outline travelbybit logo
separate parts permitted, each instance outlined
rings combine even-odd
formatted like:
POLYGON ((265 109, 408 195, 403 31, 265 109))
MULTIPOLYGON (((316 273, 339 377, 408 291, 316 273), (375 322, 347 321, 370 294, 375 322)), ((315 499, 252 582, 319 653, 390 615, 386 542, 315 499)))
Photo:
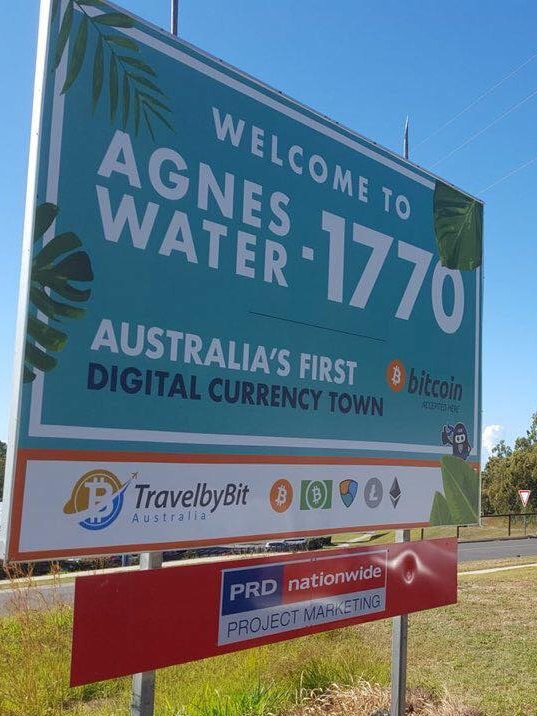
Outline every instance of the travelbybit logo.
POLYGON ((216 489, 209 488, 206 482, 196 484, 193 488, 173 490, 169 489, 153 489, 150 483, 143 484, 139 483, 134 486, 137 491, 135 509, 155 511, 174 509, 185 509, 189 510, 199 508, 206 509, 209 513, 213 513, 221 506, 228 507, 246 505, 248 495, 250 491, 249 485, 241 483, 227 483, 224 487, 216 489))
POLYGON ((407 393, 443 400, 462 401, 463 389, 462 384, 457 383, 454 376, 450 376, 449 379, 432 375, 427 371, 423 369, 419 371, 411 367, 409 374, 400 360, 396 359, 391 361, 387 367, 386 372, 386 380, 390 388, 395 392, 401 392, 407 386, 407 393))
POLYGON ((78 480, 73 488, 70 498, 63 508, 63 512, 68 515, 75 515, 79 521, 79 525, 85 529, 93 531, 104 529, 113 523, 119 515, 123 506, 124 494, 132 479, 136 477, 136 473, 124 484, 110 471, 102 469, 95 469, 86 473, 78 480))
POLYGON ((150 526, 163 523, 180 525, 196 521, 203 521, 209 519, 218 510, 222 508, 230 509, 247 505, 250 488, 248 484, 230 482, 216 489, 212 488, 205 482, 198 482, 180 489, 158 489, 151 484, 138 482, 135 486, 134 508, 129 517, 130 524, 150 526))

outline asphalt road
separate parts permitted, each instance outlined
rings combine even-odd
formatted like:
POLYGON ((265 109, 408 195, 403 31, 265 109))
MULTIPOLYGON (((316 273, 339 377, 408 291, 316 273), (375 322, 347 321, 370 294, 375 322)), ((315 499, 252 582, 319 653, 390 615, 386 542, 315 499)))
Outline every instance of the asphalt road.
MULTIPOLYGON (((60 603, 71 604, 73 600, 74 590, 74 582, 69 582, 53 586, 43 585, 38 588, 24 589, 6 589, 0 590, 0 614, 5 614, 15 609, 19 600, 26 606, 26 599, 29 598, 29 605, 33 608, 46 608, 60 603)), ((515 539, 485 542, 459 543, 459 562, 535 556, 537 561, 537 539, 515 539)))
POLYGON ((56 585, 37 585, 30 588, 0 589, 0 614, 7 614, 17 610, 18 605, 24 605, 25 609, 29 607, 33 609, 45 609, 63 603, 68 604, 72 604, 74 596, 74 581, 56 585))
POLYGON ((472 542, 459 544, 459 561, 462 562, 472 561, 535 556, 537 562, 537 539, 533 538, 523 539, 501 540, 485 542, 472 542))

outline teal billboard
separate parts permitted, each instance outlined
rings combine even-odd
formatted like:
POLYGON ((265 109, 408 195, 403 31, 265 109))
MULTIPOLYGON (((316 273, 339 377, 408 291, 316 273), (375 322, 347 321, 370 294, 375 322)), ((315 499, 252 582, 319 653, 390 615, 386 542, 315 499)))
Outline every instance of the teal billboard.
POLYGON ((4 553, 15 559, 115 552, 295 535, 323 534, 360 528, 476 522, 479 500, 482 204, 416 166, 188 44, 100 0, 51 2, 42 3, 16 358, 19 369, 10 443, 9 519, 4 526, 4 553))

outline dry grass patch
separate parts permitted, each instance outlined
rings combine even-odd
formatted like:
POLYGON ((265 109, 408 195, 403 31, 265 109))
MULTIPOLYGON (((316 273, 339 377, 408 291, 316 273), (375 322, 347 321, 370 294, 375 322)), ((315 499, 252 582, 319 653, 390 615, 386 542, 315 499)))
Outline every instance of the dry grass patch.
MULTIPOLYGON (((361 681, 351 687, 342 687, 335 685, 323 693, 313 692, 308 696, 302 697, 300 705, 288 712, 285 716, 389 716, 390 698, 390 691, 388 687, 372 684, 365 681, 361 681)), ((486 716, 483 712, 473 707, 468 707, 458 699, 448 695, 439 699, 429 692, 419 688, 409 690, 407 696, 407 703, 406 714, 412 714, 416 716, 486 716)))

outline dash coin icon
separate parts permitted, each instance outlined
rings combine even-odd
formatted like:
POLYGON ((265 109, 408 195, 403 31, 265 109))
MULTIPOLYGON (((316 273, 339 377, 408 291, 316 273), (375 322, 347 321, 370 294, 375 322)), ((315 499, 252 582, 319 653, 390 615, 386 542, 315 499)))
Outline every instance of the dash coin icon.
POLYGON ((406 372, 403 363, 397 359, 390 362, 386 370, 386 380, 390 388, 395 392, 399 392, 403 390, 406 380, 406 372))
POLYGON ((358 486, 357 482, 351 479, 347 479, 340 482, 339 487, 340 496, 344 504, 347 508, 350 507, 356 497, 358 486))
POLYGON ((285 512, 290 506, 293 500, 293 489, 291 484, 288 480, 281 478, 274 483, 270 491, 270 503, 273 510, 279 513, 285 512))

